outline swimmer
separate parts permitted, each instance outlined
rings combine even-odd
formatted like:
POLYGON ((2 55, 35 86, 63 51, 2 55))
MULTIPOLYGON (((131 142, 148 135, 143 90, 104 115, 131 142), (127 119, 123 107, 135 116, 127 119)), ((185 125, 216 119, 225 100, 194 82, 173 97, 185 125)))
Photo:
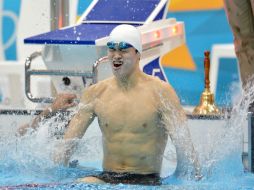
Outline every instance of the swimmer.
MULTIPOLYGON (((81 103, 87 106, 81 106, 81 108, 71 121, 64 136, 65 142, 73 142, 73 139, 82 138, 91 122, 97 117, 102 134, 103 142, 103 171, 101 174, 80 179, 79 181, 89 183, 124 183, 133 184, 156 185, 161 184, 160 174, 164 152, 167 142, 169 136, 172 140, 176 148, 178 162, 175 174, 178 176, 182 176, 188 173, 188 168, 191 168, 192 177, 200 178, 200 168, 196 152, 194 150, 188 129, 186 125, 186 116, 180 104, 178 97, 172 87, 167 83, 155 77, 146 74, 141 71, 139 67, 139 63, 142 50, 141 35, 138 29, 130 25, 119 25, 110 32, 109 40, 107 44, 108 50, 108 57, 111 63, 113 73, 113 77, 99 82, 91 86, 84 91, 81 99, 81 103)), ((56 163, 67 164, 76 146, 76 143, 70 143, 71 145, 61 150, 56 150, 54 159, 56 163)))

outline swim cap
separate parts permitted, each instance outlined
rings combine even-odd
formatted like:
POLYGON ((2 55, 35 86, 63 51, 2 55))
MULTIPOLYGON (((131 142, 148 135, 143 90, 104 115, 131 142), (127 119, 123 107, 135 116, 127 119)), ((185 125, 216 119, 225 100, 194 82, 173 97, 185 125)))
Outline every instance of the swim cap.
POLYGON ((112 30, 109 37, 109 42, 113 41, 114 42, 124 42, 128 43, 134 47, 140 54, 142 51, 141 35, 139 31, 136 27, 132 26, 133 25, 121 24, 123 25, 119 25, 112 30))

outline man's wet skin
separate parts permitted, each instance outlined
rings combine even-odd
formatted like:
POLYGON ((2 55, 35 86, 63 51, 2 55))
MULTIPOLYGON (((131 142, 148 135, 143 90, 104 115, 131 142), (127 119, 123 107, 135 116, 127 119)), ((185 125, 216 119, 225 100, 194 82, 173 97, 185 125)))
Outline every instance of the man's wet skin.
MULTIPOLYGON (((103 142, 103 171, 120 173, 141 174, 160 174, 164 150, 168 139, 168 134, 173 139, 179 149, 180 154, 188 148, 190 152, 194 152, 189 136, 188 129, 186 129, 186 140, 181 142, 177 138, 175 127, 165 119, 165 115, 173 119, 173 112, 177 112, 181 121, 185 121, 185 115, 181 107, 177 96, 173 89, 168 83, 164 82, 157 78, 148 75, 142 72, 139 67, 140 54, 134 47, 123 49, 109 49, 108 53, 108 57, 111 63, 114 76, 110 78, 92 86, 85 90, 81 100, 82 104, 85 105, 71 121, 64 138, 67 140, 83 136, 90 123, 97 117, 102 134, 103 142), (169 101, 170 108, 164 103, 169 101), (184 146, 180 145, 184 142, 184 146)), ((101 182, 103 181, 95 177, 86 177, 80 181, 89 182, 101 182)), ((65 150, 66 155, 65 159, 68 160, 71 155, 72 150, 65 150)), ((196 161, 195 157, 190 158, 196 161)))

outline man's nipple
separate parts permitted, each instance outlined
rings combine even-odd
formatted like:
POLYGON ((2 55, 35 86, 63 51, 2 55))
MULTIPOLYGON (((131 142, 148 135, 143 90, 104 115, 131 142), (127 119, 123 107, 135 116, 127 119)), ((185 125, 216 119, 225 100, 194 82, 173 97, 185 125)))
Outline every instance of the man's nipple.
POLYGON ((143 128, 147 128, 147 124, 145 122, 142 126, 143 128))

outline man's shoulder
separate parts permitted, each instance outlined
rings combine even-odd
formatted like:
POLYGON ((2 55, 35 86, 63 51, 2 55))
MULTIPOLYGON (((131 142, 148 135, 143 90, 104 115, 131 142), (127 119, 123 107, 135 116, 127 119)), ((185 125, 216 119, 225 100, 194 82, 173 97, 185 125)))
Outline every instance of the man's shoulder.
POLYGON ((90 86, 85 90, 89 91, 96 91, 106 88, 111 84, 112 84, 113 80, 113 79, 111 76, 110 78, 102 80, 103 81, 100 81, 97 83, 90 86))
POLYGON ((97 98, 102 95, 105 91, 110 85, 113 81, 113 79, 111 78, 110 78, 103 80, 98 82, 98 83, 92 85, 85 89, 84 88, 83 97, 85 97, 87 99, 92 99, 97 98))
POLYGON ((178 98, 178 97, 174 89, 169 82, 165 81, 162 80, 157 77, 147 75, 147 82, 148 80, 150 84, 146 86, 150 87, 149 88, 154 90, 155 94, 160 95, 157 97, 161 98, 170 99, 171 100, 177 100, 178 98))
POLYGON ((149 75, 146 75, 147 81, 152 85, 156 87, 158 88, 156 89, 167 90, 172 88, 172 87, 168 82, 164 81, 157 77, 149 75))

